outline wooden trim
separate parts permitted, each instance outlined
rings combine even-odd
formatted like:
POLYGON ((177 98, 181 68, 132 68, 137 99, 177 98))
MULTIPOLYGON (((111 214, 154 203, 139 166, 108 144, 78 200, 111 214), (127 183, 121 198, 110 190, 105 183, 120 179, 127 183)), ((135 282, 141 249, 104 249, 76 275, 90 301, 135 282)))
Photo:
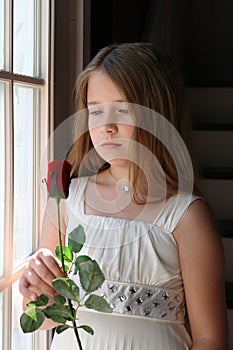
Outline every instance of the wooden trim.
POLYGON ((34 85, 38 85, 42 86, 45 85, 45 80, 40 78, 34 77, 18 74, 12 73, 5 71, 1 70, 0 73, 0 80, 1 78, 3 79, 12 81, 25 83, 34 85))
POLYGON ((89 63, 91 56, 91 0, 87 0, 83 1, 83 47, 83 67, 81 68, 87 67, 85 66, 89 63))
MULTIPOLYGON (((55 14, 56 22, 55 20, 54 65, 54 130, 67 118, 75 112, 75 85, 77 76, 83 68, 83 48, 84 42, 83 38, 85 29, 84 26, 84 14, 83 1, 69 0, 63 2, 59 1, 55 2, 55 14)), ((87 5, 85 0, 85 6, 88 5, 89 0, 87 0, 87 5)))

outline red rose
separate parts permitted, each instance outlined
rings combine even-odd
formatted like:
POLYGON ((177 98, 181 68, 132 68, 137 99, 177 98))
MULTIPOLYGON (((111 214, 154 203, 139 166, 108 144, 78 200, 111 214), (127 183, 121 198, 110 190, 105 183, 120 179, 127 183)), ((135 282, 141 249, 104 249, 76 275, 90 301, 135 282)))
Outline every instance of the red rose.
POLYGON ((72 167, 70 163, 66 161, 56 161, 56 160, 48 163, 48 169, 46 182, 47 186, 47 189, 49 193, 49 197, 60 199, 63 198, 63 199, 68 197, 69 193, 69 188, 71 180, 70 173, 71 173, 71 169, 72 167))

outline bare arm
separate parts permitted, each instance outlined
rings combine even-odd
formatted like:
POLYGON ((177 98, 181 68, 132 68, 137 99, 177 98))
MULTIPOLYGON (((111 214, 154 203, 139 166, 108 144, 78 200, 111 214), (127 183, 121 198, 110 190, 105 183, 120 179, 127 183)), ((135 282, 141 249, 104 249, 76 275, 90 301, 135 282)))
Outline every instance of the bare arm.
MULTIPOLYGON (((19 282, 19 289, 24 298, 23 301, 23 306, 25 310, 27 307, 26 305, 29 300, 36 300, 40 294, 45 294, 52 297, 56 294, 52 286, 52 281, 56 278, 65 276, 60 266, 60 264, 54 255, 55 248, 59 243, 57 219, 57 209, 55 200, 49 198, 46 211, 43 221, 39 250, 30 258, 28 263, 24 270, 19 282)), ((61 210, 61 227, 63 243, 64 245, 65 235, 65 211, 64 204, 62 201, 60 206, 61 210)), ((54 327, 57 324, 46 322, 45 329, 54 327)))
POLYGON ((225 297, 225 276, 224 255, 221 240, 216 229, 215 224, 208 206, 201 200, 197 200, 191 204, 184 217, 174 232, 174 236, 178 246, 181 268, 184 284, 188 313, 192 335, 193 343, 192 350, 227 350, 227 321, 225 297))

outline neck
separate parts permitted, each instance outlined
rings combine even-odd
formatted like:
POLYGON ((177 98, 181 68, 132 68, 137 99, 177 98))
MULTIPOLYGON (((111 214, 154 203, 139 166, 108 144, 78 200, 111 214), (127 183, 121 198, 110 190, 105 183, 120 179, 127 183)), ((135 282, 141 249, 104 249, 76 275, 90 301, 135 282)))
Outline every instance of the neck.
MULTIPOLYGON (((119 186, 121 188, 122 192, 127 193, 131 192, 130 191, 130 184, 128 180, 128 178, 122 178, 124 177, 118 178, 113 174, 112 173, 110 168, 108 168, 108 171, 112 179, 116 182, 117 186, 119 186)), ((121 174, 122 176, 122 173, 121 174)))
POLYGON ((109 169, 108 167, 108 171, 112 178, 116 180, 114 181, 118 181, 124 179, 129 179, 129 169, 119 168, 119 169, 115 167, 113 169, 112 165, 109 169))

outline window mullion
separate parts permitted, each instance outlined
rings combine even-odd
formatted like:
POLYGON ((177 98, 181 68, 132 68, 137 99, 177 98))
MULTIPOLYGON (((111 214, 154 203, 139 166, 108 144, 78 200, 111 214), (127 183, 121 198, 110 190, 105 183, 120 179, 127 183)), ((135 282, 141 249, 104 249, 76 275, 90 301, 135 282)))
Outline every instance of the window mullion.
POLYGON ((13 0, 7 0, 9 1, 5 1, 4 14, 4 29, 5 33, 4 42, 4 67, 6 71, 12 72, 13 66, 13 42, 12 38, 13 28, 13 0))
POLYGON ((13 84, 14 83, 10 82, 6 84, 5 95, 5 136, 6 134, 5 141, 5 198, 5 238, 4 240, 5 254, 7 251, 8 259, 5 259, 5 269, 4 274, 8 279, 10 275, 11 276, 13 260, 12 252, 13 244, 13 212, 14 202, 13 195, 14 191, 13 176, 13 166, 14 162, 13 145, 14 140, 13 133, 13 116, 14 112, 13 107, 13 84))
POLYGON ((35 89, 34 94, 34 108, 33 115, 34 113, 34 118, 33 125, 34 123, 33 132, 33 145, 34 149, 33 156, 33 192, 32 190, 33 196, 33 220, 32 225, 33 225, 32 229, 34 233, 32 243, 32 248, 34 252, 38 247, 39 234, 38 229, 39 228, 38 221, 39 206, 38 199, 39 195, 38 182, 38 177, 39 171, 38 167, 39 163, 40 151, 38 153, 39 147, 40 131, 41 131, 39 123, 40 117, 40 98, 41 92, 35 89), (35 107, 38 106, 38 108, 35 107))
POLYGON ((41 38, 40 33, 41 19, 40 21, 41 15, 41 3, 39 0, 35 0, 34 15, 35 20, 34 27, 34 31, 36 38, 34 45, 34 57, 36 57, 36 59, 34 62, 34 66, 33 71, 34 69, 34 75, 41 76, 40 65, 40 59, 38 59, 40 56, 40 46, 41 38))
POLYGON ((21 74, 13 73, 6 71, 0 71, 0 78, 9 80, 13 80, 16 82, 29 84, 41 86, 45 84, 45 83, 44 79, 39 78, 30 76, 23 75, 21 74))
MULTIPOLYGON (((12 313, 12 287, 10 283, 12 272, 13 257, 12 256, 13 234, 13 84, 10 80, 9 82, 5 84, 5 108, 4 112, 5 126, 5 216, 4 221, 5 225, 4 240, 4 271, 5 281, 8 285, 8 288, 5 289, 3 293, 3 340, 3 349, 11 349, 11 335, 12 313)), ((2 287, 5 285, 2 283, 2 287)))
POLYGON ((25 264, 28 260, 28 258, 24 263, 24 264, 19 267, 13 271, 11 273, 8 277, 7 279, 7 277, 1 280, 1 291, 3 291, 8 288, 15 282, 19 279, 22 274, 24 267, 25 264))
POLYGON ((3 349, 11 349, 11 336, 12 312, 12 286, 8 286, 10 287, 3 292, 3 321, 4 319, 3 326, 3 349))

